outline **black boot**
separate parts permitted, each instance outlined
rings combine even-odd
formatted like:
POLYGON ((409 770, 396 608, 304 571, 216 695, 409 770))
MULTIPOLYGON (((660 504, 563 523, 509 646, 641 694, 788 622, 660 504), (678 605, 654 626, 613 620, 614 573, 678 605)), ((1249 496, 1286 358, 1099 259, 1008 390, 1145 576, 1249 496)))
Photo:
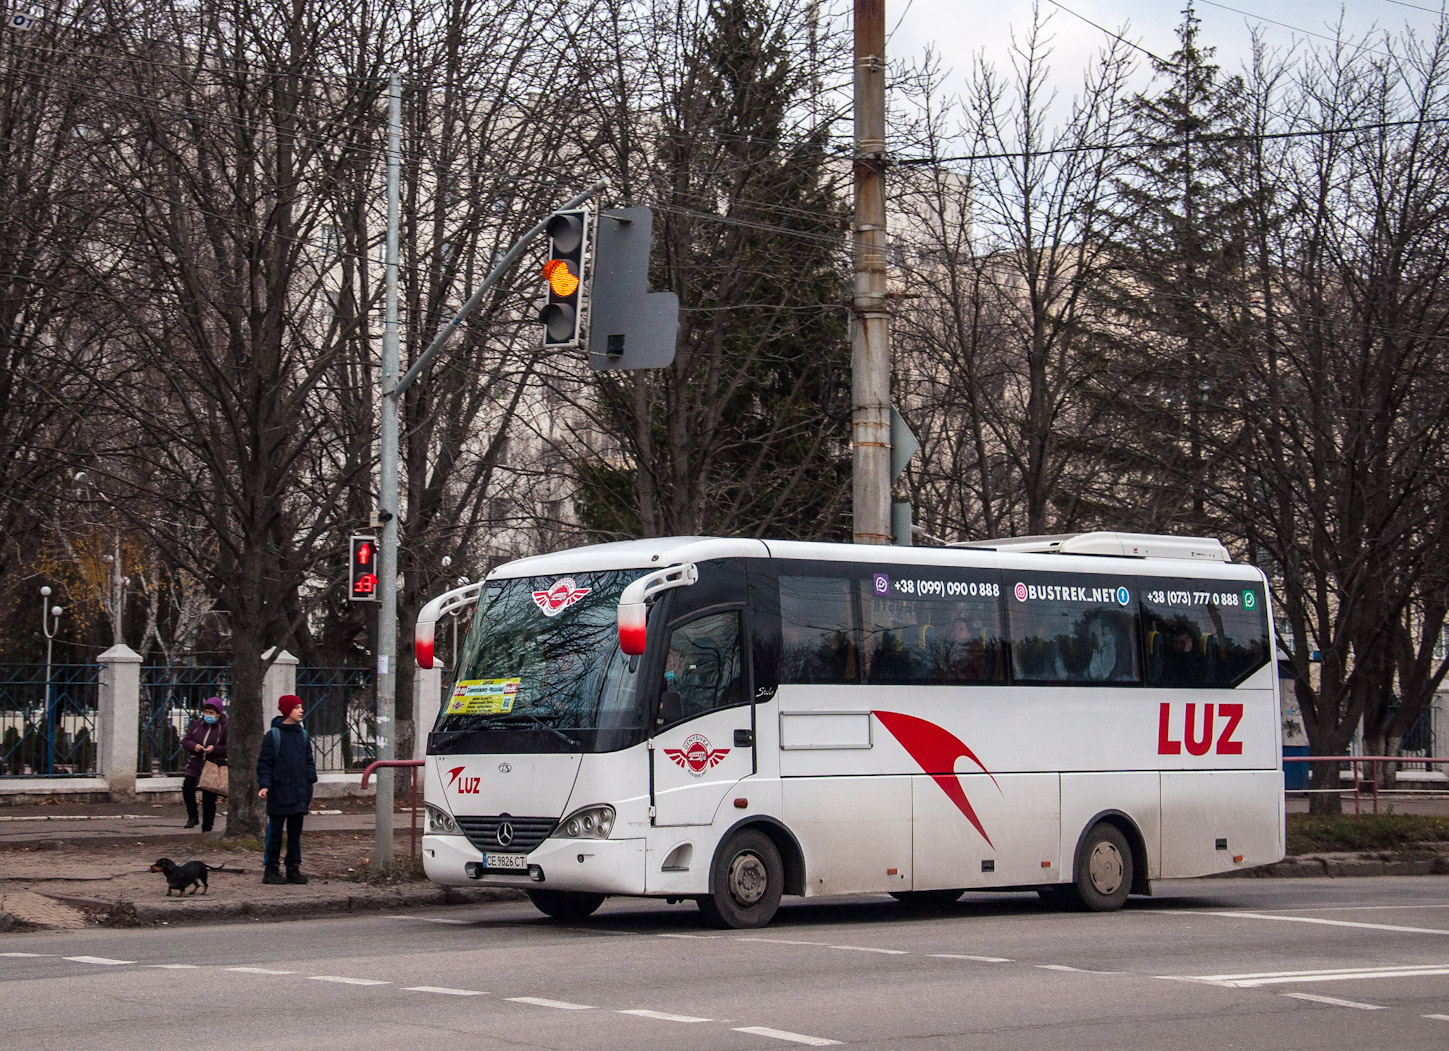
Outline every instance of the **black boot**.
POLYGON ((264 872, 263 883, 269 885, 278 885, 287 883, 288 881, 282 874, 279 867, 275 865, 265 866, 264 872))
POLYGON ((289 866, 287 869, 285 882, 292 884, 307 884, 309 879, 300 872, 300 868, 295 866, 289 866))
POLYGON ((200 823, 196 816, 190 816, 183 827, 187 829, 195 827, 200 823))

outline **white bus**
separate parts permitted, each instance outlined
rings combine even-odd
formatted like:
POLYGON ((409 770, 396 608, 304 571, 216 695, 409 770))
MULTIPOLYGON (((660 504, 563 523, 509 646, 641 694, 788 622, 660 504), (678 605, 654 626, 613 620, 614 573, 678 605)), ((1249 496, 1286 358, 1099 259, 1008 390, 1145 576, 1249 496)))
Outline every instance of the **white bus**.
POLYGON ((768 924, 783 896, 885 893, 921 906, 952 901, 967 889, 1035 889, 1049 902, 1110 911, 1157 879, 1197 876, 1278 861, 1285 853, 1279 712, 1266 580, 1257 568, 1231 564, 1219 541, 1108 532, 918 548, 707 538, 660 538, 577 548, 502 564, 482 582, 433 600, 418 620, 417 659, 430 666, 434 623, 441 612, 478 599, 452 690, 427 741, 425 872, 439 884, 519 887, 550 917, 581 919, 612 894, 694 900, 711 923, 736 928, 768 924))

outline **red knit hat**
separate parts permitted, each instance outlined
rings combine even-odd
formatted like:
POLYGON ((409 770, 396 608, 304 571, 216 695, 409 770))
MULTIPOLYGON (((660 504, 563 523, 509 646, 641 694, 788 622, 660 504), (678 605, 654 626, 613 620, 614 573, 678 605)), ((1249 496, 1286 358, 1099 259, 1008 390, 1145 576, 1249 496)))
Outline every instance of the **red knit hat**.
POLYGON ((283 716, 287 716, 296 708, 300 707, 303 702, 296 694, 286 694, 279 697, 278 702, 278 707, 283 716))

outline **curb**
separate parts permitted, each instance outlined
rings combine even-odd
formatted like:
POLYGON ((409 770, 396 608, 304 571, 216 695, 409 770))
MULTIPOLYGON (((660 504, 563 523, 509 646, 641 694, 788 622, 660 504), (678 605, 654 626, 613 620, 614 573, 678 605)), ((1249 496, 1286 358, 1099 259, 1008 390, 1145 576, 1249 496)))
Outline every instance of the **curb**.
POLYGON ((1407 853, 1388 852, 1376 853, 1341 853, 1293 856, 1276 863, 1236 872, 1218 874, 1215 878, 1296 878, 1449 875, 1449 853, 1429 852, 1407 853))
POLYGON ((171 904, 99 899, 68 895, 45 895, 51 899, 84 911, 97 925, 119 927, 174 925, 262 920, 270 921, 311 919, 327 915, 525 900, 523 892, 502 888, 456 888, 431 885, 373 888, 359 885, 358 892, 331 898, 310 898, 297 901, 218 901, 171 899, 171 904))

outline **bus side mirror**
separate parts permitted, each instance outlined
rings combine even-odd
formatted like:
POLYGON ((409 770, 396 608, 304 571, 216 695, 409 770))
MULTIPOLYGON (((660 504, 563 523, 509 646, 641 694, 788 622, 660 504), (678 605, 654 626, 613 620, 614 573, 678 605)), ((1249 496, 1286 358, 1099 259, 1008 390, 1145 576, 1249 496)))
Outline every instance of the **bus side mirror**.
POLYGON ((691 563, 658 570, 636 579, 626 587, 620 598, 617 614, 618 641, 622 652, 631 656, 642 655, 645 651, 647 616, 647 601, 666 590, 694 584, 698 579, 697 567, 691 563))
POLYGON ((680 722, 683 718, 682 700, 678 691, 666 690, 660 694, 658 717, 658 725, 662 726, 680 722))

